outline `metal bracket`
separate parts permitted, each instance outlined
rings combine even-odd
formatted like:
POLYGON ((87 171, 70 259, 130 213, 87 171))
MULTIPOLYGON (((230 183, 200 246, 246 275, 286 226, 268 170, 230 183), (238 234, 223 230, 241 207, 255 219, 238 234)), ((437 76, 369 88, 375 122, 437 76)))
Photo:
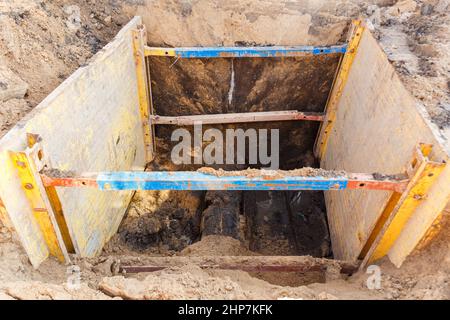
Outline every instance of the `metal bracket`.
POLYGON ((421 202, 427 199, 427 192, 444 169, 446 164, 439 162, 430 161, 429 156, 432 149, 432 145, 420 143, 415 149, 413 157, 406 170, 410 179, 405 191, 402 194, 394 193, 385 208, 362 252, 360 258, 364 259, 361 268, 387 255, 390 249, 398 238, 405 225, 421 202))
POLYGON ((50 254, 56 257, 62 262, 70 263, 70 258, 68 254, 68 250, 73 250, 73 248, 67 248, 65 241, 65 237, 60 229, 61 221, 65 219, 59 216, 57 205, 52 207, 52 201, 48 195, 48 191, 41 179, 39 171, 43 169, 45 165, 45 159, 39 137, 32 134, 27 134, 27 138, 28 148, 24 151, 19 152, 9 151, 9 154, 14 166, 17 170, 18 176, 21 181, 24 193, 28 200, 32 209, 35 218, 41 230, 50 254))

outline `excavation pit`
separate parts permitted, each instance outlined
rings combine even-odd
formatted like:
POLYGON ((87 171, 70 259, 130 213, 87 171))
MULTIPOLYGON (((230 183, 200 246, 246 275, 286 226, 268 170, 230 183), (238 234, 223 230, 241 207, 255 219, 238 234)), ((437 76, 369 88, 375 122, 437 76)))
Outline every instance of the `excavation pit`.
MULTIPOLYGON (((448 147, 422 110, 404 87, 368 29, 356 26, 347 41, 314 44, 326 46, 344 43, 348 45, 346 54, 329 53, 299 57, 189 59, 164 57, 146 57, 151 76, 154 115, 177 117, 181 116, 293 110, 325 113, 323 123, 303 120, 244 124, 242 128, 280 128, 280 169, 289 170, 308 166, 351 173, 371 174, 379 185, 393 175, 415 174, 409 164, 422 163, 431 170, 419 175, 418 180, 427 177, 426 189, 370 189, 371 183, 361 182, 358 190, 347 190, 342 185, 322 191, 140 191, 133 202, 131 190, 113 191, 99 190, 100 182, 84 175, 77 185, 58 185, 49 196, 51 208, 34 192, 36 175, 24 184, 24 173, 34 166, 16 159, 25 159, 36 134, 48 167, 81 175, 90 172, 142 172, 147 165, 149 171, 195 171, 201 166, 177 166, 170 162, 170 136, 173 125, 155 125, 156 150, 151 147, 150 110, 145 110, 146 97, 144 57, 148 44, 161 47, 164 43, 145 38, 142 19, 136 16, 93 60, 70 77, 21 122, 0 140, 0 166, 6 169, 0 180, 0 194, 4 207, 2 214, 15 229, 33 265, 37 267, 60 246, 81 257, 96 256, 117 231, 127 244, 140 251, 159 245, 163 236, 170 250, 179 251, 205 234, 224 234, 247 241, 250 249, 265 255, 311 255, 353 261, 377 258, 386 255, 398 266, 423 238, 448 202, 448 147), (231 227, 215 222, 217 215, 223 215, 223 207, 227 207, 231 227), (139 212, 138 199, 144 199, 150 209, 139 212), (409 200, 414 203, 406 213, 403 204, 409 200), (30 202, 30 195, 36 197, 40 202, 30 202), (245 221, 242 228, 235 217, 245 221), (411 190, 417 191, 412 198, 408 196, 411 190), (55 217, 42 215, 52 211, 55 217), (123 220, 131 201, 131 208, 123 220), (153 220, 152 214, 162 218, 153 220), (424 153, 426 157, 413 158, 424 153)), ((242 170, 249 166, 227 165, 225 170, 242 170)), ((213 126, 220 129, 242 127, 238 124, 213 126)), ((348 176, 338 180, 348 186, 348 176)), ((306 45, 311 43, 286 43, 286 45, 306 45)), ((68 177, 50 177, 61 182, 68 177)), ((106 181, 104 189, 112 188, 106 181)), ((211 45, 206 43, 185 45, 211 45)))
MULTIPOLYGON (((154 207, 161 192, 140 192, 131 205, 131 209, 119 230, 122 240, 133 248, 145 251, 152 247, 158 251, 164 245, 170 250, 178 251, 207 235, 226 235, 247 242, 250 249, 261 254, 274 255, 311 255, 317 257, 331 257, 331 252, 322 191, 281 192, 271 191, 180 192, 176 191, 163 195, 167 200, 154 207)), ((268 111, 289 111, 323 113, 342 54, 337 54, 284 58, 242 58, 180 59, 164 57, 148 57, 147 62, 151 71, 151 84, 154 112, 161 116, 181 116, 268 111)), ((313 153, 314 144, 320 125, 317 121, 268 121, 251 123, 204 125, 202 133, 211 128, 220 129, 225 137, 227 129, 268 129, 270 149, 270 130, 279 129, 279 169, 290 170, 303 167, 319 167, 313 153)), ((179 126, 157 125, 155 129, 157 156, 149 166, 148 171, 196 171, 206 164, 194 164, 193 156, 189 164, 175 165, 171 159, 171 151, 179 141, 171 141, 171 135, 179 126)), ((207 165, 216 169, 234 170, 265 167, 249 163, 249 140, 245 149, 246 160, 244 164, 236 164, 236 156, 232 164, 217 164, 207 165)), ((192 126, 184 126, 189 132, 194 136, 192 126)), ((203 142, 203 151, 209 143, 203 142)))

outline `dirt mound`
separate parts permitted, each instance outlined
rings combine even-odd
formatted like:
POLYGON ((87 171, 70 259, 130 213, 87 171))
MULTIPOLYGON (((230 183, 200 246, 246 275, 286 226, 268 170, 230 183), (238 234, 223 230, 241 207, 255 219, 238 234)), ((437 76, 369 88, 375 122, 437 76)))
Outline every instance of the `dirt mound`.
POLYGON ((253 169, 249 168, 245 170, 235 171, 226 171, 222 169, 215 170, 215 169, 209 167, 205 167, 197 170, 199 172, 212 175, 219 177, 224 176, 232 176, 241 175, 247 177, 247 178, 264 177, 271 179, 283 178, 288 176, 309 177, 321 176, 324 177, 346 177, 347 173, 344 171, 331 171, 318 168, 304 167, 299 169, 287 170, 265 170, 253 169))
POLYGON ((17 282, 0 285, 0 300, 79 300, 108 300, 112 298, 96 290, 91 289, 85 284, 81 284, 80 287, 71 289, 65 285, 57 285, 39 282, 35 281, 36 282, 17 282))
POLYGON ((311 290, 306 287, 292 288, 287 288, 271 285, 266 282, 254 278, 243 272, 235 271, 231 273, 223 272, 207 272, 201 269, 197 266, 188 266, 153 273, 141 280, 126 278, 120 276, 105 278, 100 282, 99 287, 102 292, 112 297, 120 297, 124 299, 158 299, 162 300, 173 299, 279 299, 287 298, 302 299, 308 299, 333 298, 333 296, 324 294, 316 294, 311 290))
MULTIPOLYGON (((448 67, 450 59, 450 5, 448 0, 313 1, 247 1, 245 9, 239 1, 133 1, 87 0, 71 1, 23 0, 0 2, 0 63, 22 80, 20 91, 10 90, 14 81, 0 83, 0 89, 8 93, 0 104, 0 136, 33 108, 58 85, 109 41, 132 15, 142 14, 148 27, 150 44, 173 46, 208 45, 296 44, 331 45, 343 40, 349 20, 362 15, 370 19, 369 25, 409 90, 427 109, 435 123, 450 133, 450 105, 448 67)), ((119 235, 112 240, 99 259, 72 259, 82 269, 81 290, 73 291, 66 287, 67 268, 53 259, 46 261, 39 270, 34 270, 14 235, 0 224, 0 299, 103 299, 111 297, 145 299, 203 298, 296 299, 374 298, 395 299, 449 299, 450 251, 450 228, 448 214, 441 220, 439 237, 423 246, 407 259, 400 270, 387 261, 381 261, 381 289, 369 290, 366 284, 368 275, 362 272, 347 279, 320 279, 327 282, 298 287, 276 286, 241 271, 206 271, 191 265, 128 278, 120 276, 111 277, 113 266, 125 253, 133 252, 135 261, 145 254, 171 254, 183 249, 179 254, 185 256, 216 255, 255 255, 241 241, 229 237, 209 236, 189 246, 197 230, 190 225, 202 209, 199 197, 168 192, 138 194, 119 235), (144 250, 149 243, 158 245, 156 251, 144 250), (138 252, 119 241, 123 236, 138 252)), ((299 105, 310 105, 311 101, 301 96, 302 89, 281 85, 283 91, 273 92, 274 83, 258 82, 258 75, 265 80, 275 69, 278 85, 297 81, 301 71, 296 60, 288 61, 289 68, 271 65, 277 69, 266 68, 261 61, 241 61, 232 66, 229 62, 176 61, 163 58, 153 63, 156 81, 166 77, 167 81, 155 89, 155 98, 164 111, 194 113, 241 111, 242 105, 254 112, 263 108, 298 107, 288 104, 294 94, 299 105), (233 69, 242 71, 233 100, 229 103, 229 86, 231 78, 220 74, 228 74, 233 69), (208 87, 195 85, 198 78, 209 83, 208 87), (184 92, 191 92, 190 100, 180 100, 184 92), (168 87, 173 95, 163 96, 168 87), (191 70, 201 71, 197 79, 191 70), (270 105, 261 100, 261 91, 270 105), (178 81, 180 77, 187 79, 184 85, 178 81)), ((294 158, 294 142, 303 139, 302 131, 286 128, 290 135, 284 153, 287 168, 295 168, 299 163, 314 165, 313 155, 304 152, 303 158, 294 158)), ((299 217, 323 226, 323 218, 317 217, 318 211, 299 211, 299 217)), ((299 233, 293 236, 314 239, 305 225, 292 224, 299 233)), ((156 170, 173 170, 166 159, 154 161, 156 170)), ((328 255, 327 243, 323 246, 318 243, 318 255, 328 255)), ((284 280, 286 285, 297 286, 291 274, 284 280)), ((278 220, 262 215, 261 219, 274 224, 278 220)), ((327 85, 321 87, 322 100, 326 99, 327 85)), ((267 242, 271 250, 284 243, 267 242)), ((280 281, 281 275, 275 273, 269 281, 280 281)), ((301 201, 301 195, 294 195, 289 201, 301 201)), ((332 74, 333 68, 324 68, 324 73, 332 74)), ((158 140, 159 151, 165 143, 158 140)))
POLYGON ((238 240, 231 237, 215 235, 213 236, 207 236, 202 238, 202 240, 191 245, 180 252, 179 255, 186 256, 250 256, 258 254, 249 250, 238 240))
POLYGON ((28 87, 24 101, 7 103, 0 101, 0 137, 4 133, 42 100, 55 88, 74 71, 113 38, 123 24, 128 21, 128 17, 123 15, 120 9, 120 4, 104 0, 89 3, 59 0, 53 1, 38 0, 40 1, 25 0, 21 1, 1 1, 0 6, 0 64, 9 68, 28 87), (2 116, 6 114, 6 120, 2 116))

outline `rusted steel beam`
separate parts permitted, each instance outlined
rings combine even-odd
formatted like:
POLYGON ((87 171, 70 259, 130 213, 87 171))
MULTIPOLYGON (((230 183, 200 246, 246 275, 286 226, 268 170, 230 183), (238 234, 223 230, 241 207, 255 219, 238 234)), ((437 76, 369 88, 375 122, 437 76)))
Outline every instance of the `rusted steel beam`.
POLYGON ((91 187, 98 188, 97 179, 97 174, 88 174, 80 176, 76 176, 70 172, 65 172, 57 170, 52 170, 48 171, 43 171, 41 174, 41 179, 43 183, 46 187, 91 187))
POLYGON ((76 176, 72 173, 66 174, 57 170, 56 174, 51 171, 42 173, 42 180, 46 186, 71 187, 93 187, 103 190, 336 190, 351 189, 384 190, 402 192, 406 186, 408 180, 374 176, 369 174, 341 174, 330 171, 321 171, 317 176, 303 176, 290 171, 261 170, 260 176, 253 173, 249 176, 244 172, 235 171, 221 175, 217 175, 193 171, 185 171, 163 172, 156 171, 142 172, 102 172, 76 176))
POLYGON ((183 126, 184 125, 194 125, 195 123, 208 124, 240 123, 253 122, 280 121, 305 120, 314 121, 323 121, 324 117, 323 113, 307 112, 301 112, 294 110, 290 110, 286 111, 255 112, 241 113, 215 114, 201 115, 179 116, 160 116, 158 115, 150 116, 150 118, 154 124, 167 124, 183 126))
POLYGON ((300 273, 313 272, 326 272, 327 268, 332 267, 336 268, 343 274, 352 275, 358 268, 359 264, 356 262, 349 262, 336 260, 332 260, 307 256, 209 256, 187 257, 149 257, 144 259, 144 265, 119 265, 119 273, 130 273, 153 272, 162 270, 171 267, 179 267, 191 264, 196 265, 203 269, 238 270, 249 272, 296 272, 300 273))
POLYGON ((406 188, 409 181, 406 176, 400 175, 398 177, 390 176, 385 176, 374 174, 349 174, 347 189, 352 189, 375 190, 394 191, 400 193, 402 193, 406 188))

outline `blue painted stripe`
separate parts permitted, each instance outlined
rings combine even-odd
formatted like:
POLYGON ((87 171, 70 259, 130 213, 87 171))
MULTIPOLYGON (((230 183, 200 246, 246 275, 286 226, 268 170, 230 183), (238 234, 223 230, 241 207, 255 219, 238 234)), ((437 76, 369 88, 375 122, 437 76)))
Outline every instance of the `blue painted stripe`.
POLYGON ((97 182, 100 190, 339 190, 346 189, 348 181, 346 177, 327 178, 323 177, 312 177, 288 176, 271 180, 261 177, 231 176, 223 176, 219 177, 198 172, 180 172, 108 172, 100 173, 97 178, 97 182))
POLYGON ((242 57, 290 57, 299 56, 307 54, 318 55, 336 53, 345 53, 348 45, 341 45, 339 46, 322 47, 304 46, 287 46, 289 47, 282 46, 260 47, 195 47, 175 48, 175 53, 177 57, 184 58, 212 58, 235 57, 237 58, 242 57))

